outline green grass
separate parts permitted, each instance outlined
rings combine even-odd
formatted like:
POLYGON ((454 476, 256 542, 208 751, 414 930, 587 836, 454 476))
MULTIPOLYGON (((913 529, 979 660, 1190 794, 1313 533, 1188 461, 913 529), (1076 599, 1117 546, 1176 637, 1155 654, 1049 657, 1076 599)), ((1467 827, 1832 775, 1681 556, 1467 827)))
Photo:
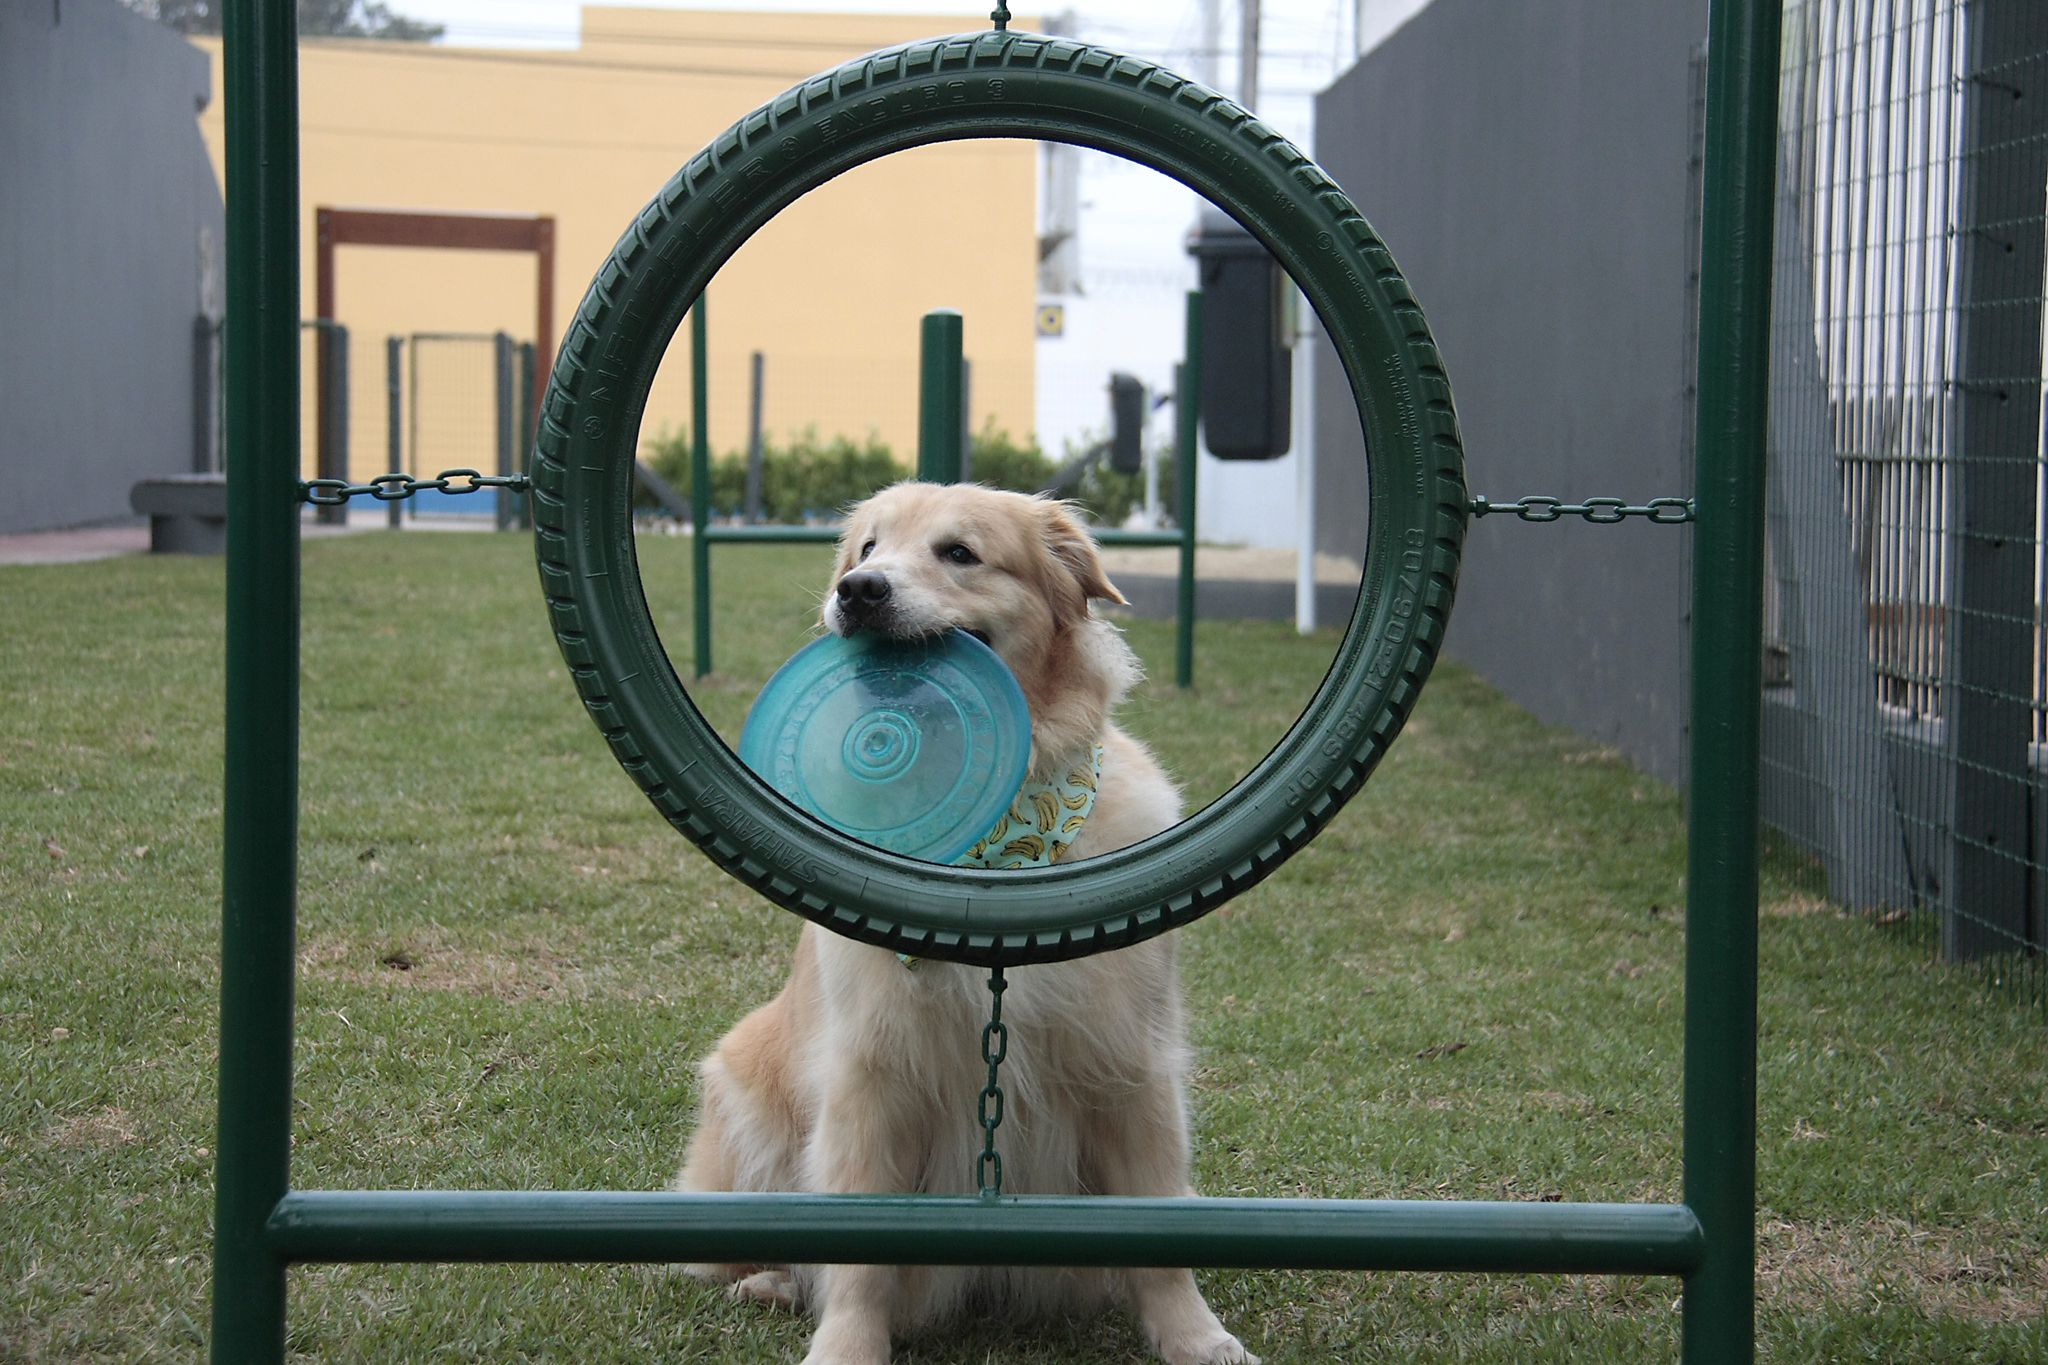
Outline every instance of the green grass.
MULTIPOLYGON (((656 1188, 671 1173, 689 1123, 693 1063, 736 1016, 777 989, 798 924, 713 871, 637 794, 586 721, 546 631, 527 547, 518 537, 406 535, 319 541, 306 546, 296 1183, 310 1187, 656 1188)), ((1320 840, 1263 885, 1181 936, 1195 1041, 1198 1182, 1212 1194, 1669 1200, 1677 1196, 1683 825, 1678 796, 1578 738, 1537 724, 1461 669, 1444 666, 1376 779, 1320 840)), ((192 1360, 206 1326, 219 874, 221 563, 137 557, 0 576, 0 1361, 192 1360)), ((2037 1020, 1884 931, 1828 912, 1811 868, 1777 848, 1765 860, 1761 1077, 1762 1350, 1775 1361, 2048 1362, 2048 1039, 2037 1020)), ((807 1326, 645 1267, 338 1267, 293 1272, 291 1347, 318 1360, 782 1361, 800 1356, 807 1326)), ((1673 1281, 1258 1273, 1203 1276, 1223 1318, 1267 1361, 1637 1362, 1676 1359, 1673 1281)), ((1205 624, 1193 694, 1149 682, 1125 714, 1203 799, 1227 786, 1276 739, 1324 670, 1333 639, 1262 624, 1205 624)), ((741 547, 719 551, 719 674, 699 695, 728 735, 766 672, 804 640, 826 560, 817 547, 741 547)), ((1133 1327, 1113 1317, 1025 1332, 976 1327, 910 1344, 910 1362, 1128 1361, 1144 1355, 1133 1327)), ((687 541, 642 548, 666 638, 687 646, 687 541)), ((1129 633, 1156 676, 1170 677, 1171 626, 1135 623, 1129 633)))

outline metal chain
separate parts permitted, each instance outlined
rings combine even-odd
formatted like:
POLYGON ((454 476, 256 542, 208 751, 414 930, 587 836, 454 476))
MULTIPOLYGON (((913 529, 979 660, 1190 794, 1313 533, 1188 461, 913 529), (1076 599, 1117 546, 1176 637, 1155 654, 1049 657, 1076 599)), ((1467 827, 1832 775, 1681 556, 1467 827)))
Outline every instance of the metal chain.
POLYGON ((978 1101, 978 1118, 984 1133, 984 1146, 977 1161, 976 1177, 980 1196, 988 1201, 1001 1196, 1002 1162, 996 1147, 996 1132, 1004 1117, 1005 1097, 999 1083, 999 1068, 1007 1053, 1008 1030, 1001 1017, 1003 993, 1007 986, 1002 967, 996 966, 990 972, 991 1012, 982 1034, 982 1056, 988 1067, 988 1079, 978 1101))
POLYGON ((521 494, 530 490, 530 481, 525 474, 485 475, 473 469, 453 469, 443 471, 433 479, 416 479, 401 473, 389 473, 377 476, 365 484, 351 484, 341 479, 314 479, 300 482, 301 501, 316 506, 334 506, 344 504, 354 497, 366 495, 385 502, 407 499, 422 491, 436 491, 459 495, 500 488, 521 494))
POLYGON ((1692 499, 1670 497, 1653 499, 1641 506, 1629 506, 1623 499, 1607 497, 1587 498, 1584 503, 1571 504, 1554 497, 1530 496, 1511 503, 1494 503, 1481 494, 1470 499, 1468 510, 1472 517, 1511 513, 1528 522, 1553 522, 1566 517, 1578 517, 1595 524, 1617 524, 1631 517, 1641 517, 1658 524, 1683 524, 1695 521, 1695 505, 1692 499))
POLYGON ((989 16, 996 32, 1005 32, 1011 16, 1006 0, 996 0, 996 6, 989 16))

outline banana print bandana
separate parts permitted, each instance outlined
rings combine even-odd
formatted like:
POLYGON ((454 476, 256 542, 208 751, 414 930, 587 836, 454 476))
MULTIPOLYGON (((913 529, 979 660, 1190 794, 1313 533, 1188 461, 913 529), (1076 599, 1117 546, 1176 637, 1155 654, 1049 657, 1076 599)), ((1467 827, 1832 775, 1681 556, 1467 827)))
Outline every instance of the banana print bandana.
POLYGON ((1103 752, 1100 744, 1093 747, 1088 765, 1074 768, 1052 783, 1025 782, 1007 812, 997 822, 988 835, 955 862, 958 866, 1008 870, 1052 865, 1065 853, 1093 810, 1100 776, 1103 752))
MULTIPOLYGON (((1095 745, 1087 767, 1073 769, 1051 784, 1026 781, 1008 810, 985 837, 954 863, 958 866, 1007 870, 1051 865, 1065 853, 1091 813, 1095 802, 1102 764, 1102 746, 1095 745)), ((905 969, 915 970, 923 959, 897 952, 896 957, 905 969)))

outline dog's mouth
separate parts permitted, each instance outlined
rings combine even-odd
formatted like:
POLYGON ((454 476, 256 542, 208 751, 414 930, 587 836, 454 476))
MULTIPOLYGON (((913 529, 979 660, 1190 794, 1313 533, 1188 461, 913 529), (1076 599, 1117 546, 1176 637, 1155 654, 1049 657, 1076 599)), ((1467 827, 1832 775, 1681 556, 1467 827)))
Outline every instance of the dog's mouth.
POLYGON ((906 630, 885 619, 867 619, 848 613, 844 619, 853 629, 848 634, 867 631, 889 638, 907 641, 936 640, 952 629, 958 629, 977 640, 986 647, 993 649, 993 641, 988 633, 980 629, 962 624, 956 625, 942 625, 920 630, 906 630))
POLYGON ((899 638, 937 641, 951 630, 957 629, 979 641, 983 645, 993 650, 993 644, 988 634, 978 629, 961 625, 957 626, 942 626, 930 631, 917 634, 907 634, 899 638))

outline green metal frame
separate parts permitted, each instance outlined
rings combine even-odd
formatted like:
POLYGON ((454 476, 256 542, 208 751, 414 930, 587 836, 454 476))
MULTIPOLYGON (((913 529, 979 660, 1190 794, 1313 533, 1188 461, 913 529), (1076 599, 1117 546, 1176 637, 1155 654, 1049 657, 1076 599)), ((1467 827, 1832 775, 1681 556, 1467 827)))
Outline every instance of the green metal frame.
MULTIPOLYGON (((835 543, 840 533, 833 527, 784 525, 711 525, 709 500, 708 449, 693 433, 706 430, 708 400, 705 373, 704 294, 700 294, 691 311, 693 335, 693 424, 691 518, 693 533, 693 677, 703 680, 713 669, 712 627, 709 546, 720 543, 835 543)), ((918 478, 934 482, 958 482, 964 460, 962 318, 956 311, 938 309, 921 319, 918 478)), ((1092 530, 1099 545, 1131 547, 1178 547, 1180 555, 1176 618, 1176 684, 1183 689, 1192 686, 1195 525, 1193 500, 1198 392, 1184 388, 1179 400, 1191 417, 1180 424, 1177 457, 1184 485, 1176 531, 1092 530)))
POLYGON ((291 0, 227 0, 225 74, 229 208, 228 438, 230 454, 221 1034, 212 1360, 219 1364, 284 1360, 287 1265, 314 1260, 646 1260, 1125 1264, 1676 1274, 1685 1278, 1682 1354, 1694 1365, 1745 1365, 1753 1359, 1757 778, 1763 467, 1779 12, 1776 0, 1713 0, 1701 324, 1684 1083, 1684 1202, 1681 1206, 1321 1201, 966 1199, 866 1196, 291 1191, 289 1187, 299 690, 298 249, 295 31, 291 0))

